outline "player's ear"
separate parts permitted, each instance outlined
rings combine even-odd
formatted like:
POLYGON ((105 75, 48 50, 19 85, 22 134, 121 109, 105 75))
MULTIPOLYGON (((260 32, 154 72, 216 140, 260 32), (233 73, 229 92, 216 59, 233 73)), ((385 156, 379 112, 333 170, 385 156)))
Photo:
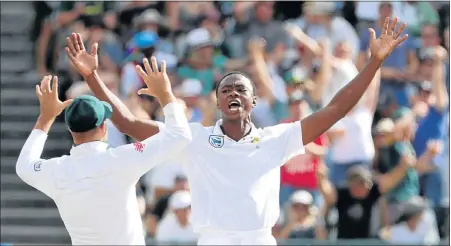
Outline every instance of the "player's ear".
POLYGON ((253 108, 256 107, 256 103, 257 97, 254 96, 253 98, 252 105, 253 108))

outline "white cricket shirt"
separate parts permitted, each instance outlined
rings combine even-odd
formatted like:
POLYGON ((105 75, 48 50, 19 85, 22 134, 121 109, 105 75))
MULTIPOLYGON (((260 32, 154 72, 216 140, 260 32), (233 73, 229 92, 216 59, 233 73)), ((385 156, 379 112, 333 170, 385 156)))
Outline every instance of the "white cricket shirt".
POLYGON ((293 157, 305 153, 302 138, 302 134, 300 121, 259 129, 253 126, 250 134, 237 142, 224 135, 220 127, 223 121, 219 120, 214 127, 205 127, 196 123, 189 124, 193 135, 193 142, 175 158, 183 164, 189 181, 192 200, 191 220, 194 230, 202 235, 207 231, 241 231, 270 230, 275 224, 279 217, 280 166, 293 157))
POLYGON ((116 148, 108 148, 108 144, 98 141, 85 143, 71 149, 69 156, 64 156, 47 160, 40 159, 47 136, 42 130, 33 130, 27 140, 20 154, 16 167, 16 171, 19 177, 27 183, 49 196, 55 201, 62 219, 74 245, 145 245, 142 223, 139 212, 135 186, 139 178, 150 169, 187 146, 191 140, 191 133, 183 109, 175 103, 170 103, 163 110, 166 116, 165 130, 142 142, 123 146, 116 148))

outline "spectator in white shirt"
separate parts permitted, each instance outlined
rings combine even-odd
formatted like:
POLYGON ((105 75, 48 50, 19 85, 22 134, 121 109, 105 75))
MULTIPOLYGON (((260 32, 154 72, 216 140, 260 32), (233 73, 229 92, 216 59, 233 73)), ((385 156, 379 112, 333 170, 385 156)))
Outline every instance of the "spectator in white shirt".
POLYGON ((193 243, 197 241, 198 235, 194 232, 189 220, 190 215, 191 197, 190 193, 187 191, 178 191, 171 196, 169 200, 169 207, 171 210, 171 212, 166 214, 160 222, 157 229, 156 233, 155 238, 158 242, 171 243, 193 243))
POLYGON ((436 245, 440 240, 434 216, 435 215, 427 210, 427 202, 420 197, 414 197, 405 204, 403 206, 403 215, 402 215, 399 223, 382 229, 379 235, 381 239, 393 244, 407 244, 411 245, 415 244, 420 245, 436 245))

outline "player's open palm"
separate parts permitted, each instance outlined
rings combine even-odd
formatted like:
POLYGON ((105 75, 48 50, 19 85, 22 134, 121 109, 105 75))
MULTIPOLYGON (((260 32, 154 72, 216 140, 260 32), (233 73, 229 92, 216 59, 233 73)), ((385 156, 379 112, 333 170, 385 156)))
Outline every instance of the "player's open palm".
POLYGON ((98 44, 94 43, 91 48, 91 52, 89 54, 85 49, 83 41, 79 33, 73 33, 68 37, 66 38, 67 46, 65 49, 68 56, 71 61, 78 71, 82 76, 86 77, 90 75, 97 69, 98 65, 98 56, 97 54, 98 44))
POLYGON ((144 81, 147 87, 139 90, 137 94, 144 94, 152 96, 159 98, 172 92, 171 88, 171 84, 166 72, 166 63, 163 59, 161 62, 161 71, 159 70, 156 58, 152 56, 151 59, 151 66, 149 63, 148 59, 146 58, 143 59, 144 69, 139 65, 136 66, 136 69, 139 75, 144 81))
POLYGON ((396 17, 391 22, 389 16, 385 20, 383 25, 381 29, 381 34, 379 38, 376 38, 376 34, 373 28, 369 28, 370 36, 370 51, 372 56, 382 61, 386 59, 391 53, 395 48, 408 38, 408 35, 406 34, 400 37, 406 25, 405 23, 401 24, 397 29, 398 18, 396 17))
POLYGON ((40 112, 41 116, 48 119, 52 119, 56 117, 67 107, 72 103, 72 100, 68 100, 64 102, 60 101, 58 97, 58 78, 54 75, 52 85, 51 87, 50 83, 52 76, 49 75, 44 77, 40 84, 41 85, 36 85, 36 92, 38 99, 40 103, 40 112))

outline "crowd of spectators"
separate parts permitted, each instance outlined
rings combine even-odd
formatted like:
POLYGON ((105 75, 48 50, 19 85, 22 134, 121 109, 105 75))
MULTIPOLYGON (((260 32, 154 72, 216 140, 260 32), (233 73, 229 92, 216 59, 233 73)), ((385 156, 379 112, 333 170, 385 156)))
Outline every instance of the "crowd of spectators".
MULTIPOLYGON (((369 57, 369 26, 379 35, 384 18, 392 15, 407 23, 408 39, 388 57, 365 95, 352 111, 324 134, 306 147, 307 153, 292 159, 281 168, 280 219, 273 231, 277 239, 307 238, 328 240, 377 238, 394 243, 435 243, 448 236, 449 210, 449 3, 406 1, 380 2, 251 2, 211 1, 195 2, 131 1, 121 2, 59 1, 37 1, 35 26, 30 36, 36 43, 34 52, 37 73, 43 75, 51 73, 59 76, 61 95, 67 99, 90 93, 88 86, 71 66, 64 52, 65 37, 72 32, 81 33, 86 47, 99 42, 100 76, 111 91, 120 97, 138 117, 164 121, 160 107, 154 98, 135 94, 144 84, 135 70, 135 65, 141 63, 143 57, 155 56, 158 61, 165 60, 173 89, 180 101, 186 105, 186 115, 190 121, 213 126, 218 117, 214 92, 216 83, 227 71, 242 71, 256 83, 258 100, 252 116, 253 123, 258 127, 299 120, 320 109, 364 67, 369 57), (263 48, 251 40, 263 38, 267 44, 263 48)), ((158 241, 191 242, 197 239, 189 224, 190 195, 188 183, 180 163, 167 163, 152 170, 142 178, 137 187, 143 221, 143 234, 158 241)), ((132 141, 109 122, 109 145, 114 148, 132 141)))

